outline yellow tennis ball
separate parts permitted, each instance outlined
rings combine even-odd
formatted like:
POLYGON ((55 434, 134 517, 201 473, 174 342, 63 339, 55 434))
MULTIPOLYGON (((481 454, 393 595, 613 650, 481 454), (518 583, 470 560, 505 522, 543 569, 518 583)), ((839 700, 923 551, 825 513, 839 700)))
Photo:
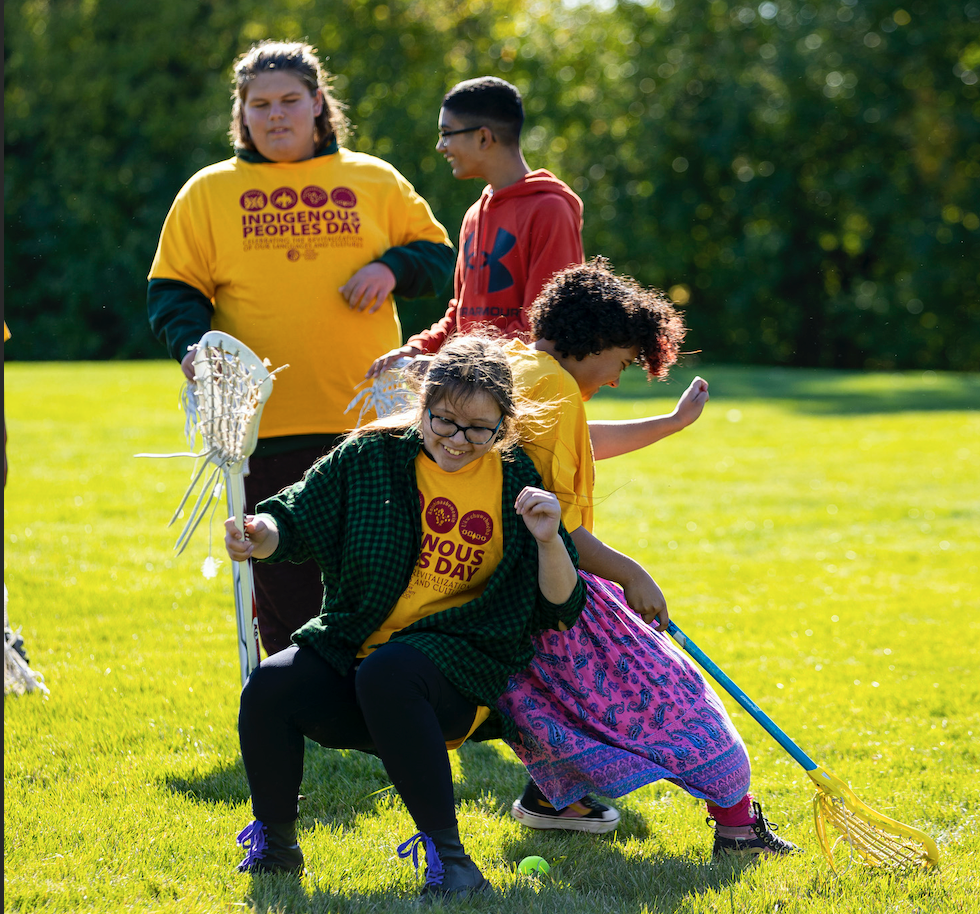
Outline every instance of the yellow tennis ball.
POLYGON ((543 858, 539 856, 528 856, 521 860, 518 866, 518 872, 530 876, 549 875, 551 868, 548 862, 543 858))

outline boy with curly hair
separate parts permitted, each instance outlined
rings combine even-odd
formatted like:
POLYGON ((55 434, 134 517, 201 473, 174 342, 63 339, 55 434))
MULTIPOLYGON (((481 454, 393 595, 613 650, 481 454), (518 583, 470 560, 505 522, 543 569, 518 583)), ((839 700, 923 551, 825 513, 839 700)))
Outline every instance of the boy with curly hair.
POLYGON ((669 618, 662 590, 639 563, 598 540, 592 532, 594 458, 617 456, 648 445, 695 422, 708 398, 707 382, 696 377, 670 414, 626 421, 586 422, 585 403, 603 386, 617 387, 623 370, 638 363, 650 378, 665 378, 686 333, 682 318, 665 295, 612 272, 606 259, 598 258, 558 273, 532 304, 528 316, 534 341, 530 346, 513 339, 507 349, 517 388, 526 398, 552 403, 551 415, 534 430, 534 440, 524 445, 547 486, 562 502, 564 522, 579 553, 580 574, 586 586, 586 609, 573 629, 535 637, 535 658, 527 669, 513 677, 497 708, 515 721, 521 736, 510 743, 532 776, 522 796, 513 803, 512 816, 531 828, 607 832, 618 825, 619 812, 592 799, 590 792, 617 797, 665 777, 706 802, 715 833, 712 855, 782 855, 796 848, 778 837, 749 792, 750 770, 746 750, 721 701, 697 669, 664 632, 669 618))

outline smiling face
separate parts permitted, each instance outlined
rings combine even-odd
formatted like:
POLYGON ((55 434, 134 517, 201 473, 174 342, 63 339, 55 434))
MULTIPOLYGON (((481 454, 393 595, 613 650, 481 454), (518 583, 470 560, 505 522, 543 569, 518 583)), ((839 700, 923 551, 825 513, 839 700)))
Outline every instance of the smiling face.
POLYGON ((248 85, 247 93, 242 106, 242 116, 257 151, 272 162, 294 162, 312 158, 315 151, 314 133, 315 129, 314 121, 323 109, 323 99, 319 91, 313 95, 297 77, 283 70, 270 70, 259 73, 248 85))
POLYGON ((573 377, 578 385, 584 400, 589 401, 603 386, 618 387, 621 373, 638 359, 640 351, 638 347, 626 348, 617 347, 604 350, 597 354, 591 354, 580 360, 572 357, 560 359, 561 364, 573 377))
POLYGON ((423 415, 421 426, 424 447, 439 468, 447 472, 454 472, 474 462, 492 449, 496 436, 485 444, 477 445, 467 440, 463 431, 457 431, 450 436, 438 434, 433 428, 429 413, 438 418, 444 419, 463 427, 477 427, 493 429, 501 422, 502 410, 490 395, 481 390, 476 392, 464 402, 445 396, 429 404, 423 415))
POLYGON ((442 154, 451 167, 453 176, 458 179, 475 178, 482 178, 483 164, 481 152, 481 144, 482 132, 485 128, 466 123, 445 108, 440 108, 438 127, 440 136, 435 149, 442 154), (454 135, 443 136, 446 132, 454 135), (457 133, 453 131, 466 131, 457 133))

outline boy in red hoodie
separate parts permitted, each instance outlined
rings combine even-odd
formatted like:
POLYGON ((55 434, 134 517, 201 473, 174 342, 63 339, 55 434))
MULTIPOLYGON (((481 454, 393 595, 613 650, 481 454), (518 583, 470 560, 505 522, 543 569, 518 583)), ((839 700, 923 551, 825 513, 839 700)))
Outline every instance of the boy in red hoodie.
POLYGON ((435 148, 444 155, 457 179, 478 178, 488 182, 480 198, 466 213, 461 226, 453 295, 445 316, 430 329, 411 337, 405 345, 377 359, 367 376, 377 375, 400 357, 437 352, 452 333, 464 333, 481 324, 493 325, 510 337, 528 334, 527 309, 554 273, 584 260, 581 236, 583 203, 565 183, 544 169, 531 171, 519 147, 524 111, 520 92, 514 85, 495 77, 483 77, 461 82, 444 97, 439 116, 439 140, 435 148))

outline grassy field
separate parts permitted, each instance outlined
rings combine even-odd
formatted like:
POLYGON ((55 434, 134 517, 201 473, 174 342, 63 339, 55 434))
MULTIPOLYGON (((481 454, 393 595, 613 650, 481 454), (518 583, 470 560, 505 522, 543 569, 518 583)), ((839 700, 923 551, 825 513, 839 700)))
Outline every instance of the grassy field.
MULTIPOLYGON (((703 805, 668 784, 652 785, 616 802, 624 814, 618 833, 600 838, 523 831, 506 813, 525 779, 505 744, 466 745, 454 758, 462 833, 496 889, 494 898, 453 905, 455 911, 823 914, 827 912, 977 912, 980 850, 980 519, 980 378, 926 373, 880 375, 698 367, 711 384, 712 399, 698 424, 645 452, 598 465, 598 535, 644 562, 664 589, 674 618, 814 759, 844 778, 869 805, 929 832, 941 846, 939 870, 905 877, 869 871, 843 856, 838 876, 824 862, 813 835, 810 780, 747 715, 728 702, 753 758, 754 792, 803 855, 744 868, 712 863, 703 805), (554 879, 542 883, 516 874, 516 863, 530 853, 552 861, 554 879)), ((184 450, 176 368, 164 363, 6 364, 5 398, 11 468, 4 504, 4 579, 10 593, 10 614, 52 693, 4 699, 4 911, 393 912, 413 910, 418 877, 393 851, 415 829, 376 759, 310 746, 300 824, 308 872, 301 881, 237 876, 235 834, 252 819, 236 735, 239 673, 227 561, 213 581, 200 574, 209 536, 202 527, 184 556, 174 557, 167 522, 187 483, 191 460, 135 460, 133 453, 184 450)), ((589 405, 592 417, 622 418, 667 411, 696 370, 681 367, 670 384, 648 385, 636 374, 589 405)), ((221 557, 220 526, 214 523, 214 555, 221 557)))

